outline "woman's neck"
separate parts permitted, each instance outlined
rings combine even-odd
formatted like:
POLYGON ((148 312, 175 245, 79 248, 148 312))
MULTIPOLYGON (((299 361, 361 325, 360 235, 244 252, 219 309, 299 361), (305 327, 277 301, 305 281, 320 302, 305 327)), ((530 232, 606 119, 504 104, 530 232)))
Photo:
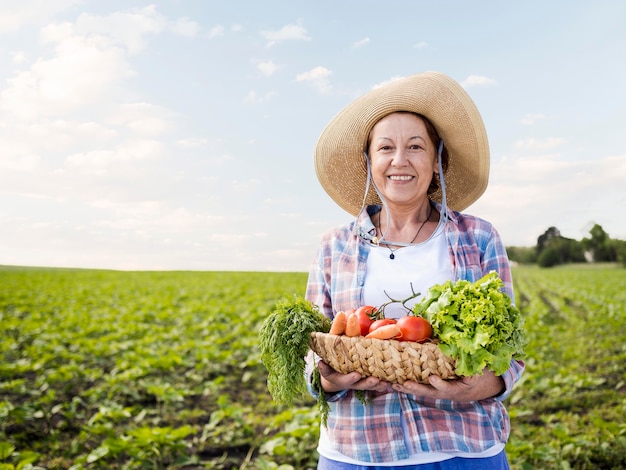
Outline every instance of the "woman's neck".
POLYGON ((375 224, 384 231, 388 229, 392 233, 402 233, 406 231, 410 231, 425 222, 432 219, 432 214, 436 212, 433 207, 431 202, 428 200, 415 209, 415 207, 406 209, 402 208, 386 207, 384 206, 378 214, 378 219, 375 224))
MULTIPOLYGON (((431 237, 438 224, 439 214, 434 208, 433 204, 429 202, 427 207, 428 213, 421 221, 413 217, 409 217, 404 225, 399 229, 395 229, 396 225, 391 224, 391 212, 387 212, 388 218, 387 223, 392 227, 388 231, 381 227, 382 219, 384 215, 382 210, 377 214, 377 218, 372 220, 376 228, 376 237, 379 241, 373 242, 377 244, 381 243, 385 245, 390 252, 389 259, 395 259, 395 251, 401 247, 421 243, 431 237), (412 236, 410 235, 415 228, 417 224, 417 229, 412 236), (435 213, 433 223, 433 210, 435 213)), ((419 216, 420 211, 415 211, 413 216, 419 216)))

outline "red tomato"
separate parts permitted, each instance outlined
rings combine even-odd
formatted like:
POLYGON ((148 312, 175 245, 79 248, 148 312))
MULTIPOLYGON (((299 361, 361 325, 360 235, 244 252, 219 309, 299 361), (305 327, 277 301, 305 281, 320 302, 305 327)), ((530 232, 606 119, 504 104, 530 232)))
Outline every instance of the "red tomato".
POLYGON ((366 336, 370 330, 369 329, 371 324, 377 317, 377 311, 376 307, 370 306, 363 306, 358 308, 355 312, 358 316, 359 322, 361 329, 361 335, 366 336))
POLYGON ((429 338, 432 334, 432 328, 428 321, 421 317, 411 316, 405 316, 396 321, 402 333, 400 340, 407 341, 422 342, 429 338))
POLYGON ((387 318, 377 320, 373 321, 369 328, 369 332, 371 332, 383 326, 397 323, 397 319, 387 318))

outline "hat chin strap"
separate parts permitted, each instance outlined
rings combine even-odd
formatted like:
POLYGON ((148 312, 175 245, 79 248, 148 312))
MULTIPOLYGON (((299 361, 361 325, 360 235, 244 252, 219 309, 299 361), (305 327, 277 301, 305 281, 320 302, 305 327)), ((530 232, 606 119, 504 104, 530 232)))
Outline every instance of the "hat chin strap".
POLYGON ((448 217, 448 209, 446 193, 446 185, 444 175, 442 160, 442 153, 444 144, 443 139, 440 139, 438 147, 438 174, 441 188, 442 196, 442 208, 440 212, 440 220, 447 221, 448 217))
POLYGON ((376 191, 379 196, 384 201, 378 190, 373 182, 371 174, 371 169, 370 160, 368 156, 367 152, 363 151, 363 155, 365 159, 366 163, 367 172, 366 185, 362 202, 361 207, 359 211, 355 217, 354 226, 356 235, 377 245, 379 244, 379 240, 377 236, 371 234, 358 225, 358 220, 366 205, 367 196, 369 191, 370 183, 373 185, 376 191))
MULTIPOLYGON (((411 246, 411 243, 396 242, 392 242, 385 240, 390 224, 390 215, 387 204, 385 199, 373 181, 370 160, 368 154, 364 150, 363 155, 366 161, 367 173, 366 185, 360 210, 355 219, 355 230, 357 235, 363 239, 367 240, 376 245, 384 244, 398 246, 411 246), (370 184, 373 186, 383 205, 386 209, 387 217, 387 228, 381 238, 363 230, 357 223, 359 217, 365 208, 366 204, 367 195, 369 191, 370 184)), ((440 218, 439 225, 446 222, 448 218, 448 212, 446 192, 446 187, 442 163, 443 139, 440 139, 438 147, 437 157, 438 163, 438 172, 442 195, 442 207, 440 213, 440 218)))

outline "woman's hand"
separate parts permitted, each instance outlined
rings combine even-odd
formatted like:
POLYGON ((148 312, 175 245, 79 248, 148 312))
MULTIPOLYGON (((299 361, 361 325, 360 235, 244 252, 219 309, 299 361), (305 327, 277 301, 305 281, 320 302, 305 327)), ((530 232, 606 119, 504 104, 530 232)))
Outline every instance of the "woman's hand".
POLYGON ((348 389, 361 390, 372 390, 378 392, 389 392, 394 391, 390 383, 378 379, 374 377, 369 377, 363 378, 359 373, 355 372, 347 374, 341 374, 322 361, 318 361, 318 367, 321 378, 321 383, 324 390, 330 393, 348 389))
POLYGON ((445 399, 464 402, 481 400, 491 398, 501 394, 505 388, 504 380, 499 376, 497 376, 491 371, 484 369, 482 375, 477 375, 469 377, 465 377, 454 380, 444 380, 436 376, 430 376, 429 381, 431 385, 407 381, 402 385, 394 384, 393 389, 400 392, 438 399, 445 399))

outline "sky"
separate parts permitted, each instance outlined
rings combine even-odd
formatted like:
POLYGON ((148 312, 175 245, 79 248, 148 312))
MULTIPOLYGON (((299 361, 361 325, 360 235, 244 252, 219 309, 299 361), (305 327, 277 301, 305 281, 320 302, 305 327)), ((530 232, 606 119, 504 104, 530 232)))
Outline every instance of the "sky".
POLYGON ((323 232, 353 218, 334 204, 318 183, 313 166, 314 145, 325 126, 344 106, 381 83, 429 70, 443 72, 462 84, 481 111, 490 140, 491 166, 489 185, 484 195, 465 211, 493 222, 507 246, 535 246, 538 237, 553 225, 565 236, 581 240, 596 222, 613 238, 626 238, 626 1, 531 0, 522 2, 475 1, 326 0, 306 1, 169 0, 159 1, 0 0, 0 265, 150 270, 308 271, 323 232))

